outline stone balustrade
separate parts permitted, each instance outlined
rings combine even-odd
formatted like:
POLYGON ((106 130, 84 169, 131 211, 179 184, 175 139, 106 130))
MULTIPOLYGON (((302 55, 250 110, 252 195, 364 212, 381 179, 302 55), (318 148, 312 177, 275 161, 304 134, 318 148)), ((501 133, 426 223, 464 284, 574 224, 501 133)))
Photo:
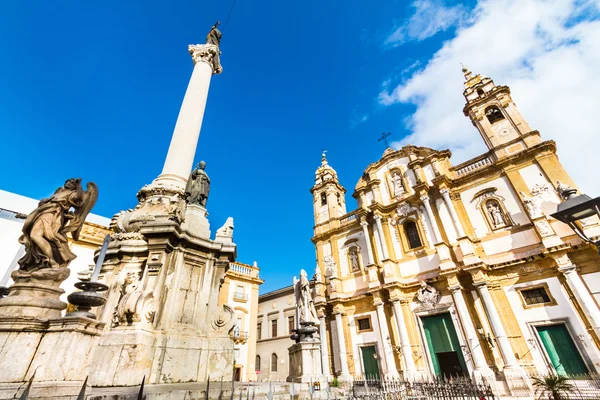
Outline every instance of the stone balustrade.
POLYGON ((258 278, 259 271, 258 268, 256 268, 252 266, 241 263, 235 262, 230 262, 229 265, 229 270, 235 273, 252 277, 258 278))
POLYGON ((458 177, 462 177, 466 175, 470 174, 492 164, 493 160, 487 155, 481 156, 458 165, 454 167, 456 173, 458 177))

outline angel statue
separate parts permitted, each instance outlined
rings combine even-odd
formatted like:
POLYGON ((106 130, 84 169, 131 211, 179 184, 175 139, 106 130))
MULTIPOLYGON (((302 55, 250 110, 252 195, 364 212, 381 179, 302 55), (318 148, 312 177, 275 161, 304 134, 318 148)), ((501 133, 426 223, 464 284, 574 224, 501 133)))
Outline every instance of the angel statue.
POLYGON ((298 317, 300 323, 313 324, 318 324, 319 321, 312 296, 308 278, 307 277, 307 273, 302 269, 300 273, 300 279, 294 278, 294 290, 299 319, 298 317))
POLYGON ((71 178, 66 181, 63 187, 58 188, 53 195, 40 201, 37 208, 26 217, 19 242, 25 246, 25 254, 18 262, 21 270, 31 272, 46 268, 65 268, 77 257, 70 249, 67 235, 69 232, 74 240, 78 240, 86 217, 96 203, 98 196, 98 189, 96 184, 89 182, 85 192, 81 184, 81 178, 71 178))

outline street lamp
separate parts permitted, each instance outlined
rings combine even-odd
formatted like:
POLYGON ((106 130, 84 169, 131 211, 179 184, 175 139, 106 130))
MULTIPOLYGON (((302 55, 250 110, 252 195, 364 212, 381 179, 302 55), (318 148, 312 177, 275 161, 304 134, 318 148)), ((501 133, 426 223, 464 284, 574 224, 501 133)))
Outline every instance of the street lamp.
POLYGON ((584 232, 576 222, 589 217, 600 216, 600 197, 592 198, 584 194, 577 195, 577 190, 559 182, 557 189, 558 194, 562 197, 563 201, 557 206, 557 212, 550 215, 554 218, 566 224, 584 241, 595 245, 600 250, 600 240, 595 241, 587 237, 584 232))

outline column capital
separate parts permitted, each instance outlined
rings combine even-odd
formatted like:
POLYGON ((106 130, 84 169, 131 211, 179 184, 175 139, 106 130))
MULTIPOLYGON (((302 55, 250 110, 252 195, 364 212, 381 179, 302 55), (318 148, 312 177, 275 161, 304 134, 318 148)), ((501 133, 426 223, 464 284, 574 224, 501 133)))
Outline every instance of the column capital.
POLYGON ((419 197, 421 198, 420 199, 424 204, 428 204, 428 203, 430 199, 431 198, 427 195, 423 195, 419 197))
POLYGON ((560 269, 569 269, 570 266, 574 266, 572 262, 565 251, 552 256, 553 259, 559 268, 560 269))
POLYGON ((191 56, 194 63, 203 62, 207 64, 212 68, 213 74, 220 74, 223 69, 220 63, 219 57, 221 53, 218 46, 211 44, 198 44, 194 45, 189 45, 188 50, 191 56))
POLYGON ((450 192, 448 188, 443 188, 439 190, 440 194, 445 197, 448 196, 449 196, 450 192))
POLYGON ((378 213, 374 213, 373 219, 374 218, 376 220, 380 220, 382 219, 382 215, 381 215, 378 213))

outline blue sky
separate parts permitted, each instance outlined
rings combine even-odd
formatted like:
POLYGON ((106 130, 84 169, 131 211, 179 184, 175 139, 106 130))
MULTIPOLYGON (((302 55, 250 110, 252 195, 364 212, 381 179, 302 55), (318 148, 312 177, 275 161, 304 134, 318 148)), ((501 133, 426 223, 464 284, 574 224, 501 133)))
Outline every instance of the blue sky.
MULTIPOLYGON (((498 11, 490 1, 449 4, 434 0, 369 2, 359 1, 311 1, 296 2, 238 0, 227 26, 223 27, 222 56, 223 74, 213 77, 196 159, 205 159, 212 186, 208 206, 213 233, 230 216, 234 217, 239 262, 259 261, 264 292, 289 284, 301 267, 313 274, 316 255, 311 240, 313 224, 312 199, 309 192, 323 147, 347 191, 348 212, 355 207, 352 190, 365 167, 379 158, 385 147, 376 140, 382 132, 393 131, 392 139, 436 147, 450 147, 465 158, 484 151, 476 131, 462 115, 460 60, 502 80, 499 84, 534 85, 536 61, 557 49, 570 49, 584 39, 562 42, 551 48, 534 40, 531 46, 539 52, 524 51, 507 63, 486 63, 486 54, 456 51, 469 31, 478 28, 477 19, 498 11), (423 113, 433 120, 441 109, 460 122, 442 128, 423 126, 423 113), (467 132, 456 145, 441 137, 452 137, 455 131, 467 132), (421 132, 432 128, 441 135, 432 138, 421 132), (444 62, 443 75, 433 70, 439 62, 444 62), (438 98, 449 99, 442 106, 433 101, 438 98), (433 84, 437 93, 426 89, 433 84)), ((193 66, 186 45, 203 42, 211 25, 218 19, 224 22, 232 2, 182 1, 165 2, 153 1, 102 2, 102 8, 88 2, 5 2, 0 3, 0 47, 4 61, 0 66, 3 86, 0 92, 0 128, 3 152, 0 158, 0 188, 35 198, 47 196, 68 177, 75 176, 98 183, 101 194, 94 213, 109 217, 136 204, 135 193, 160 173, 178 112, 193 66)), ((566 10, 563 16, 540 12, 541 22, 559 20, 565 27, 573 12, 566 10)), ((524 88, 521 93, 525 107, 535 111, 535 99, 524 88)), ((538 8, 539 0, 523 0, 528 3, 538 8)), ((578 1, 556 0, 577 7, 578 1)), ((555 123, 539 116, 540 123, 555 123)), ((569 30, 582 24, 569 22, 569 30)), ((576 67, 565 66, 565 74, 576 67)))

